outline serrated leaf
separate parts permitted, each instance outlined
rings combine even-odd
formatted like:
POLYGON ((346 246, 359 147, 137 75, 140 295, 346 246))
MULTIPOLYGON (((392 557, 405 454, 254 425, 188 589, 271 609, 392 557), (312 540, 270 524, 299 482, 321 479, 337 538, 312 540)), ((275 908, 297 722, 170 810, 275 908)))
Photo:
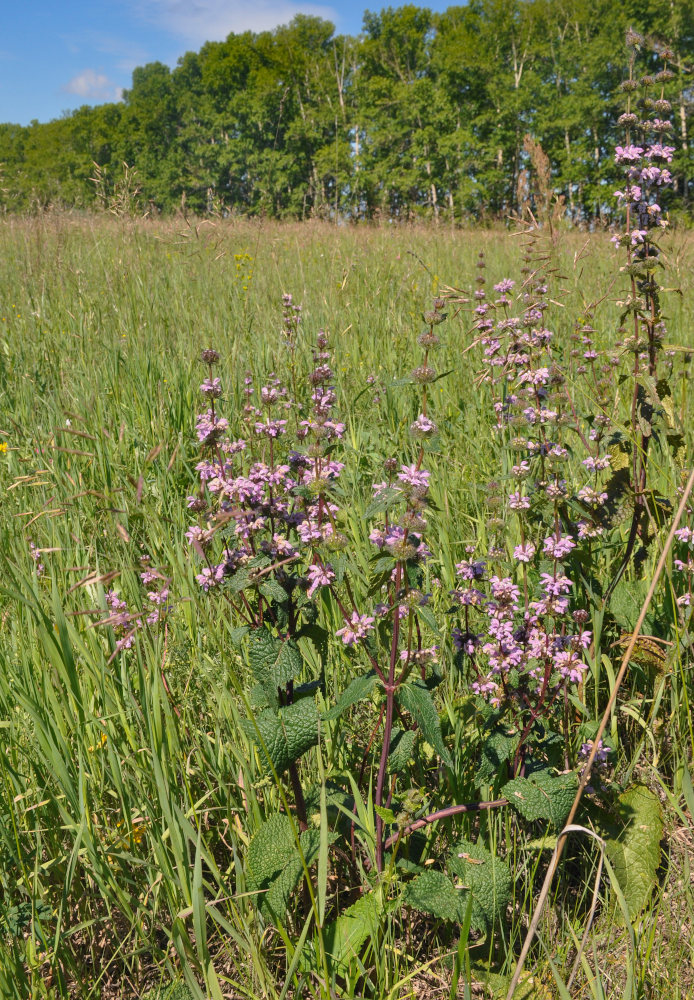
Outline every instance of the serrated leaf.
POLYGON ((667 422, 670 428, 674 428, 675 422, 674 408, 671 388, 667 379, 659 379, 655 385, 657 396, 664 411, 667 417, 667 422))
POLYGON ((666 435, 667 442, 674 460, 678 467, 683 467, 686 461, 686 445, 683 435, 676 433, 671 433, 666 435))
POLYGON ((282 603, 287 600, 287 592, 276 580, 269 578, 259 585, 260 592, 267 600, 282 603))
POLYGON ((444 763, 449 767, 453 766, 452 758, 443 740, 439 718, 430 692, 423 681, 418 679, 404 685, 395 693, 398 703, 409 712, 416 721, 424 738, 436 751, 444 763))
POLYGON ((252 891, 266 885, 281 871, 296 852, 296 846, 291 819, 284 814, 275 814, 263 823, 250 840, 247 855, 247 880, 252 891))
POLYGON ((468 893, 461 889, 456 889, 451 881, 443 872, 432 870, 427 870, 407 884, 403 896, 403 901, 416 909, 433 915, 438 919, 460 923, 464 921, 468 893))
POLYGON ((646 905, 656 883, 656 875, 661 855, 660 844, 663 834, 662 808, 656 795, 647 787, 638 785, 628 789, 619 796, 618 807, 624 816, 625 822, 617 834, 607 839, 606 846, 607 853, 627 904, 630 917, 634 919, 646 905))
POLYGON ((402 493, 399 489, 387 488, 378 493, 366 510, 364 516, 367 520, 376 514, 387 510, 402 500, 402 493))
POLYGON ((365 674, 353 679, 340 696, 337 702, 330 710, 323 714, 323 720, 330 721, 339 718, 347 708, 368 696, 378 682, 378 678, 373 670, 365 674))
POLYGON ((243 625, 230 630, 229 637, 231 643, 234 648, 239 649, 241 648, 243 640, 249 631, 249 626, 243 625))
POLYGON ((416 731, 411 730, 395 729, 392 734, 389 752, 388 763, 388 768, 391 774, 395 774, 403 771, 408 765, 413 753, 417 737, 416 731))
POLYGON ((432 609, 426 605, 420 605, 415 609, 417 615, 429 628, 436 636, 440 636, 440 630, 439 623, 432 609))
POLYGON ((384 556, 379 556, 372 562, 371 569, 373 573, 383 573, 392 571, 396 561, 392 556, 388 555, 384 556))
POLYGON ((230 577, 228 583, 228 588, 233 593, 237 593, 251 585, 252 579, 250 573, 245 569, 241 569, 230 577))
POLYGON ((379 805, 374 805, 374 810, 384 823, 393 824, 396 819, 396 815, 393 810, 379 805))
POLYGON ((266 764, 271 763, 278 775, 283 773, 311 747, 317 744, 319 729, 319 714, 314 701, 308 697, 295 704, 283 707, 276 711, 267 710, 258 716, 254 725, 250 721, 245 724, 246 731, 253 737, 266 764), (265 751, 257 735, 256 726, 267 749, 268 762, 265 751))
MULTIPOLYGON (((247 880, 249 891, 258 893, 257 904, 264 916, 281 922, 285 919, 291 895, 300 881, 304 867, 297 847, 290 817, 277 813, 265 821, 250 841, 247 854, 247 880)), ((306 865, 310 866, 319 854, 320 831, 310 830, 302 833, 299 838, 301 849, 306 865)), ((334 835, 329 835, 330 842, 334 841, 334 835)))
POLYGON ((323 929, 323 940, 330 967, 337 972, 345 972, 353 960, 358 957, 367 939, 377 937, 381 918, 381 908, 375 894, 372 892, 365 895, 350 907, 333 922, 323 929))
POLYGON ((468 887, 472 894, 473 900, 471 926, 477 930, 489 931, 494 923, 502 917, 511 898, 513 881, 511 873, 506 863, 501 859, 495 856, 480 844, 461 839, 453 848, 447 866, 449 871, 459 878, 464 886, 468 887))
POLYGON ((555 775, 548 771, 539 771, 527 777, 514 778, 503 786, 500 793, 509 799, 509 803, 528 821, 547 820, 557 827, 562 825, 572 806, 578 784, 578 777, 574 772, 555 775))
POLYGON ((248 643, 248 659, 251 669, 258 680, 274 689, 283 687, 300 673, 303 665, 303 660, 297 643, 292 639, 283 640, 274 635, 265 628, 257 628, 250 633, 248 643))
POLYGON ((488 783, 498 775, 503 764, 510 759, 515 752, 519 739, 519 734, 517 730, 510 730, 505 726, 494 730, 489 734, 482 747, 480 766, 475 776, 476 785, 488 783))

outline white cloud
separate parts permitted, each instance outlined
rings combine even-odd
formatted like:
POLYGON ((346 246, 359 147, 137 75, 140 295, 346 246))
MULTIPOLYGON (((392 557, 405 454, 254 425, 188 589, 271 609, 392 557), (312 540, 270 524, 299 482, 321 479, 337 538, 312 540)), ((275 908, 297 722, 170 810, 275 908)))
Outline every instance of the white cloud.
POLYGON ((206 41, 224 40, 230 32, 239 33, 249 30, 257 32, 271 29, 279 25, 286 24, 298 13, 321 17, 334 23, 337 18, 336 11, 330 6, 291 0, 257 0, 251 3, 246 0, 139 0, 135 7, 141 17, 185 39, 186 44, 198 47, 206 41))
POLYGON ((116 87, 107 76, 92 69, 88 68, 79 73, 66 83, 62 89, 66 92, 91 101, 98 101, 119 100, 122 94, 122 88, 116 87))

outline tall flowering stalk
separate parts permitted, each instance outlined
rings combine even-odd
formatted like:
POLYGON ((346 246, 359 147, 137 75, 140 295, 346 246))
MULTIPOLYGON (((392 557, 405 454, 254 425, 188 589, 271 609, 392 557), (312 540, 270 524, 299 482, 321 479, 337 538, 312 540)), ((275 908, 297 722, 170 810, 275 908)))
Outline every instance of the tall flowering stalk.
POLYGON ((660 301, 660 289, 656 276, 661 265, 658 238, 666 226, 660 201, 674 180, 668 168, 675 150, 668 142, 673 128, 670 118, 671 105, 665 96, 665 85, 675 76, 667 65, 674 55, 666 48, 658 50, 664 65, 658 73, 635 78, 637 52, 645 43, 645 38, 630 30, 626 36, 630 52, 629 73, 622 85, 628 104, 618 122, 625 130, 624 145, 616 145, 615 160, 624 170, 624 186, 614 194, 625 210, 625 229, 613 236, 613 243, 626 253, 626 263, 621 270, 630 280, 629 294, 623 304, 622 323, 631 323, 631 333, 624 338, 624 349, 633 354, 631 416, 632 447, 631 472, 634 507, 624 558, 607 592, 608 599, 632 558, 638 535, 646 532, 648 455, 653 429, 653 411, 670 392, 667 379, 660 380, 659 363, 666 329, 660 301))
POLYGON ((665 140, 671 129, 663 86, 672 76, 666 65, 657 75, 635 79, 636 49, 644 40, 630 32, 630 70, 623 87, 628 106, 619 123, 626 128, 625 144, 616 146, 616 161, 625 169, 625 186, 615 195, 625 207, 625 227, 612 241, 627 254, 622 270, 630 280, 630 292, 623 304, 622 324, 629 317, 633 331, 618 345, 633 355, 630 413, 631 439, 631 481, 626 485, 620 469, 627 444, 609 395, 614 382, 611 371, 622 363, 619 355, 599 357, 589 315, 577 327, 570 356, 571 378, 565 373, 563 352, 549 323, 548 280, 553 272, 536 230, 528 233, 521 291, 514 303, 509 296, 517 285, 508 278, 494 285, 495 301, 485 291, 484 256, 479 256, 474 327, 485 361, 478 381, 489 386, 499 444, 514 458, 503 466, 503 484, 494 484, 495 502, 505 493, 506 516, 493 515, 488 522, 492 542, 486 557, 465 560, 456 567, 462 584, 451 593, 463 619, 453 641, 473 667, 472 689, 502 713, 510 712, 521 733, 513 765, 516 772, 522 768, 533 727, 558 709, 569 739, 568 695, 587 671, 586 653, 594 638, 584 627, 590 616, 583 603, 575 575, 595 562, 594 542, 611 529, 619 530, 619 499, 628 485, 633 501, 633 517, 616 574, 603 596, 603 608, 632 558, 638 535, 646 536, 649 496, 647 488, 648 450, 657 414, 667 415, 670 388, 658 369, 665 330, 656 275, 661 263, 657 238, 665 226, 658 198, 672 180, 668 168, 674 149, 665 140), (583 418, 573 396, 578 385, 595 410, 583 418), (579 468, 568 458, 582 451, 579 468), (507 529, 514 524, 515 545, 507 529))
POLYGON ((423 316, 427 326, 417 339, 422 352, 421 362, 412 372, 412 381, 422 387, 421 411, 409 430, 419 447, 416 462, 410 465, 402 464, 396 473, 397 463, 393 459, 386 463, 389 480, 374 485, 375 496, 385 496, 388 501, 400 501, 400 519, 394 523, 387 513, 384 525, 371 530, 370 541, 394 560, 384 602, 377 610, 390 622, 391 632, 390 650, 387 667, 382 680, 385 697, 385 716, 375 796, 377 810, 376 829, 376 863, 379 871, 383 868, 384 836, 382 810, 391 797, 385 795, 385 782, 390 752, 397 693, 401 690, 413 668, 418 665, 422 681, 426 675, 426 665, 436 659, 436 647, 424 648, 416 609, 426 605, 428 598, 420 591, 421 567, 431 553, 423 539, 427 526, 426 512, 428 503, 430 472, 422 467, 424 456, 424 441, 437 434, 437 427, 428 414, 428 387, 437 379, 437 372, 430 363, 430 354, 440 344, 436 329, 446 319, 444 299, 435 298, 432 309, 423 316))

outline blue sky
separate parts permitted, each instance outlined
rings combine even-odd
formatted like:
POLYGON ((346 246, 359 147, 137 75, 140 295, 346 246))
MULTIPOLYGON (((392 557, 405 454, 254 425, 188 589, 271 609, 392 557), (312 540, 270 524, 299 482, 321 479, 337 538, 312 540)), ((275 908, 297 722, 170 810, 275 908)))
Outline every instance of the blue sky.
MULTIPOLYGON (((297 13, 314 14, 333 21, 340 33, 358 34, 365 9, 378 10, 386 6, 401 6, 395 1, 352 3, 348 0, 219 0, 23 0, 0 0, 0 22, 4 26, 0 38, 0 121, 26 125, 32 120, 47 121, 82 105, 117 100, 130 83, 133 67, 157 60, 173 67, 184 52, 198 49, 207 40, 223 40, 230 32, 262 31, 288 22, 297 13)), ((421 6, 442 11, 451 3, 421 1, 421 6)))

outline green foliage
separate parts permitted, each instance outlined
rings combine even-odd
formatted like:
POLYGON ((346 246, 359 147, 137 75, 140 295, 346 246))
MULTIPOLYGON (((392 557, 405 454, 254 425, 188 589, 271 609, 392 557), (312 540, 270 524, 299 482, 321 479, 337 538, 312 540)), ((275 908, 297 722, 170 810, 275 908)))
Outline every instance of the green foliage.
POLYGON ((525 819, 529 821, 548 820, 554 827, 561 827, 569 812, 578 786, 578 778, 575 773, 557 774, 549 770, 533 772, 529 777, 517 777, 505 784, 501 790, 502 794, 509 799, 511 806, 525 819))
POLYGON ((331 969, 343 974, 360 954, 366 942, 370 939, 376 940, 383 917, 382 908, 374 891, 366 894, 345 910, 338 918, 323 929, 323 937, 326 954, 329 958, 331 969))
POLYGON ((333 707, 323 714, 324 721, 331 721, 338 718, 351 706, 368 697, 374 689, 378 683, 378 677, 374 671, 370 671, 353 679, 342 692, 333 707))
POLYGON ((398 690, 396 696, 398 703, 413 716, 419 727, 425 740, 432 746, 446 765, 451 767, 453 763, 451 756, 443 741, 440 722, 432 697, 431 693, 424 682, 419 679, 408 683, 398 690))
MULTIPOLYGON (((225 600, 254 590, 232 591, 230 577, 216 605, 194 580, 200 562, 182 540, 192 518, 183 503, 198 457, 192 426, 196 403, 191 373, 200 331, 228 357, 228 414, 243 412, 243 372, 280 371, 287 352, 273 332, 278 271, 286 288, 304 288, 305 327, 354 328, 340 340, 334 365, 337 393, 350 400, 348 464, 341 482, 345 524, 356 541, 345 555, 357 607, 366 607, 373 566, 364 517, 384 453, 408 453, 407 429, 417 412, 412 385, 357 397, 370 370, 384 383, 406 368, 406 337, 421 324, 422 259, 432 271, 473 287, 475 246, 486 249, 488 282, 510 273, 516 242, 500 231, 454 232, 310 226, 300 231, 266 222, 260 233, 242 221, 220 221, 185 240, 176 225, 44 215, 27 221, 5 218, 0 230, 2 256, 0 354, 0 472, 6 487, 0 525, 3 572, 0 599, 0 725, 5 749, 0 766, 0 997, 97 997, 104 968, 126 995, 179 976, 214 997, 215 969, 225 974, 221 993, 305 999, 325 973, 336 996, 394 996, 418 988, 418 970, 447 977, 443 963, 465 924, 446 913, 444 899, 468 902, 476 934, 495 935, 476 960, 506 982, 548 858, 530 838, 562 820, 571 782, 546 768, 558 758, 547 742, 525 743, 527 776, 506 788, 519 738, 469 693, 470 672, 452 669, 446 615, 457 560, 468 541, 489 542, 480 484, 499 474, 484 385, 473 391, 476 364, 455 335, 441 343, 441 368, 457 375, 436 383, 432 409, 441 429, 441 447, 425 454, 437 499, 430 518, 438 552, 418 583, 440 628, 436 691, 410 677, 395 715, 391 738, 385 794, 398 828, 450 803, 473 802, 482 783, 511 798, 513 808, 456 815, 401 838, 392 869, 376 872, 374 791, 382 729, 369 742, 380 707, 368 658, 333 641, 342 620, 331 600, 287 643, 277 588, 262 594, 271 609, 258 636, 225 600), (109 628, 91 628, 110 586, 141 610, 140 555, 173 578, 167 629, 143 629, 129 654, 116 656, 109 628), (311 828, 297 843, 286 810, 297 808, 292 783, 269 775, 295 761, 311 828), (400 913, 404 898, 428 915, 424 858, 434 864, 440 922, 400 913), (238 694, 251 684, 269 761, 238 694), (235 275, 235 254, 248 249, 255 259, 248 290, 235 275), (305 904, 300 845, 316 895, 317 907, 305 904), (47 571, 37 579, 27 541, 40 546, 47 571), (507 905, 508 864, 513 864, 513 907, 507 905)), ((632 670, 611 725, 616 773, 648 767, 668 804, 668 823, 689 823, 691 722, 691 653, 687 634, 679 634, 673 599, 656 603, 648 631, 671 642, 657 677, 632 670)), ((677 859, 653 852, 663 817, 628 800, 603 827, 614 869, 637 920, 626 965, 637 988, 657 994, 660 980, 684 996, 691 948, 679 928, 693 918, 677 859), (654 905, 654 871, 669 891, 654 905)), ((585 923, 591 869, 580 852, 563 867, 548 905, 553 954, 567 966, 585 923)), ((602 288, 612 263, 602 234, 568 234, 557 238, 558 266, 569 276, 565 314, 579 315, 587 288, 602 288), (594 256, 580 260, 587 240, 594 256)), ((569 760, 591 734, 614 679, 612 659, 595 655, 579 692, 569 699, 569 760)), ((227 82, 261 77, 238 40, 184 64, 191 87, 202 67, 219 116, 225 113, 227 82)), ((614 907, 599 907, 592 928, 599 975, 622 976, 624 935, 613 928, 614 907)), ((620 624, 633 626, 641 584, 630 567, 613 596, 620 624)), ((669 337, 689 342, 692 278, 684 265, 679 276, 686 298, 670 319, 669 337)), ((680 351, 671 385, 675 418, 692 409, 692 383, 680 351)), ((653 490, 670 497, 680 471, 653 445, 653 490)), ((599 649, 610 649, 615 622, 586 599, 599 649)), ((446 16, 446 31, 472 33, 478 14, 470 5, 446 16)), ((611 296, 596 340, 601 351, 619 322, 611 296)), ((445 73, 477 87, 471 64, 456 66, 452 41, 445 73)), ((195 149, 195 109, 191 100, 176 133, 195 149)), ((242 157, 232 133, 223 150, 234 187, 242 157)), ((533 950, 535 996, 546 992, 542 952, 533 950)), ((594 542, 603 585, 616 555, 594 542)), ((615 420, 628 420, 630 397, 615 385, 615 420)), ((432 624, 415 608, 411 628, 428 644, 432 624)), ((615 795, 616 783, 593 778, 603 801, 615 795)), ((370 652, 385 666, 382 624, 370 652)), ((199 176, 212 169, 201 130, 199 176)), ((491 981, 488 969, 472 968, 471 983, 491 981)), ((654 544, 642 572, 647 582, 659 548, 654 544)), ((504 121, 502 152, 513 148, 512 131, 504 121)), ((558 65, 571 68, 569 53, 557 42, 558 65)), ((265 107, 277 106, 269 70, 265 107)), ((310 359, 304 341, 297 346, 297 367, 310 359)), ((571 322, 559 319, 557 338, 571 334, 571 322)), ((682 446, 692 439, 687 420, 680 421, 682 446)), ((152 78, 168 101, 165 72, 152 78)), ((690 255, 690 240, 680 235, 683 261, 690 255)), ((452 156, 453 133, 438 136, 452 156)), ((494 131, 479 157, 492 153, 494 131)), ((619 454, 630 461, 628 435, 619 454)), ((395 190, 390 205, 407 205, 395 190)))
POLYGON ((278 704, 278 689, 283 691, 288 683, 292 681, 300 674, 303 664, 301 653, 295 639, 281 639, 271 633, 268 629, 261 627, 250 632, 248 636, 248 661, 253 673, 266 695, 270 704, 278 704))
MULTIPOLYGON (((682 138, 690 132, 685 67, 691 62, 694 45, 690 7, 659 2, 614 5, 610 0, 549 4, 541 0, 480 0, 476 4, 453 5, 441 13, 413 5, 365 13, 363 33, 357 37, 337 35, 328 20, 302 14, 272 31, 238 33, 185 54, 173 70, 158 61, 136 68, 122 103, 82 108, 49 124, 0 125, 0 161, 5 165, 0 194, 2 208, 19 211, 50 205, 99 206, 117 215, 141 214, 145 207, 218 216, 220 212, 294 218, 442 219, 497 218, 532 207, 546 216, 555 205, 575 222, 604 221, 610 214, 603 190, 617 180, 610 148, 623 62, 617 58, 627 26, 670 41, 678 52, 681 100, 674 126, 682 138), (541 183, 532 147, 548 156, 552 181, 541 183)), ((680 182, 671 206, 687 212, 690 152, 684 149, 672 166, 680 182)))
POLYGON ((462 887, 456 889, 451 881, 442 871, 428 870, 414 878, 406 887, 403 898, 405 902, 417 909, 430 914, 439 919, 460 923, 464 921, 467 902, 467 894, 462 887))
MULTIPOLYGON (((299 836, 299 848, 296 839, 296 829, 289 817, 276 813, 262 824, 250 842, 247 854, 247 881, 249 892, 258 893, 258 905, 265 918, 281 923, 285 921, 290 899, 302 876, 305 864, 307 868, 317 859, 320 846, 320 833, 316 830, 303 831, 299 836)), ((329 842, 335 840, 331 835, 329 842)))
POLYGON ((167 985, 155 987, 144 995, 143 1000, 194 1000, 190 990, 184 983, 178 982, 167 985))
POLYGON ((246 732, 257 741, 258 750, 268 770, 271 764, 277 774, 281 775, 307 751, 318 743, 320 717, 314 701, 308 697, 295 703, 273 710, 269 709, 262 712, 253 721, 247 720, 245 724, 246 732))
POLYGON ((398 774, 404 771, 413 755, 415 746, 417 739, 417 733, 413 730, 406 730, 394 728, 391 739, 388 761, 388 766, 391 774, 398 774))
POLYGON ((429 869, 416 876, 406 887, 403 898, 408 904, 441 919, 461 924, 465 921, 468 907, 471 906, 470 928, 481 933, 488 933, 504 914, 510 900, 513 882, 509 868, 502 860, 492 855, 484 846, 461 839, 452 849, 446 861, 446 868, 455 881, 442 871, 429 869))
POLYGON ((480 843, 474 843, 461 839, 452 849, 448 862, 448 870, 460 879, 463 886, 471 892, 473 901, 471 927, 489 932, 494 924, 504 917, 506 909, 512 895, 513 880, 507 863, 495 856, 480 843))
POLYGON ((661 861, 661 841, 663 834, 663 817, 661 804, 654 792, 641 784, 627 789, 618 797, 615 810, 618 817, 617 825, 612 826, 606 841, 607 854, 625 899, 630 917, 634 920, 647 904, 657 882, 657 874, 661 861))
POLYGON ((517 730, 502 725, 493 729, 484 741, 481 751, 481 761, 475 779, 475 784, 491 783, 495 777, 498 777, 503 765, 511 759, 518 745, 520 735, 517 730))

